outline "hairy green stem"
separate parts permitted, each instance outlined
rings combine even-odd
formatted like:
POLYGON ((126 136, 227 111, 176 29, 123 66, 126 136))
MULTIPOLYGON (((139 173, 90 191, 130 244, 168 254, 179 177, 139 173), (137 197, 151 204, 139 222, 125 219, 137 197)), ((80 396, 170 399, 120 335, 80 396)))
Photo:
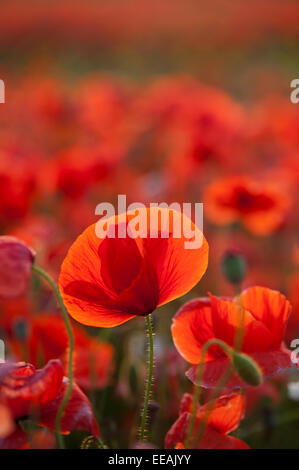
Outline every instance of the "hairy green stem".
POLYGON ((187 430, 187 435, 185 443, 185 448, 189 449, 191 444, 191 439, 193 434, 196 417, 197 408, 200 394, 200 385, 202 378, 204 367, 204 361, 205 355, 210 347, 213 345, 218 345, 230 357, 231 348, 227 344, 220 340, 216 339, 211 339, 205 343, 202 349, 201 354, 200 362, 198 366, 196 379, 191 410, 191 416, 187 430))
POLYGON ((70 323, 68 314, 58 287, 54 280, 41 268, 36 265, 32 265, 32 270, 39 275, 49 283, 54 292, 62 314, 63 319, 66 329, 68 337, 69 342, 68 353, 68 384, 66 392, 60 405, 56 416, 55 423, 56 436, 57 444, 60 449, 64 449, 64 444, 63 439, 61 433, 61 422, 64 411, 71 396, 73 385, 73 360, 74 342, 74 338, 72 328, 70 323))
POLYGON ((148 372, 148 376, 146 384, 145 395, 144 405, 142 414, 140 434, 140 440, 142 441, 146 440, 146 427, 148 407, 149 402, 151 393, 152 380, 153 376, 154 358, 154 353, 153 332, 151 320, 151 316, 149 313, 145 318, 146 322, 147 332, 149 344, 149 355, 148 372))

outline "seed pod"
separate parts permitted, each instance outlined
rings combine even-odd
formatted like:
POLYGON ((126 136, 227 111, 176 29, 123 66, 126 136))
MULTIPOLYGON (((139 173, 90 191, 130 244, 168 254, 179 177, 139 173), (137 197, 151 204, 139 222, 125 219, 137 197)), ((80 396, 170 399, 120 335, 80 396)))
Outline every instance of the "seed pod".
POLYGON ((227 251, 229 252, 225 253, 222 259, 222 271, 226 279, 233 284, 240 284, 244 279, 247 273, 247 264, 244 258, 240 253, 232 251, 227 251))
POLYGON ((257 386, 261 384, 262 380, 262 373, 257 363, 251 358, 247 355, 243 353, 234 353, 232 357, 233 366, 235 370, 239 376, 243 381, 249 385, 253 386, 257 386))

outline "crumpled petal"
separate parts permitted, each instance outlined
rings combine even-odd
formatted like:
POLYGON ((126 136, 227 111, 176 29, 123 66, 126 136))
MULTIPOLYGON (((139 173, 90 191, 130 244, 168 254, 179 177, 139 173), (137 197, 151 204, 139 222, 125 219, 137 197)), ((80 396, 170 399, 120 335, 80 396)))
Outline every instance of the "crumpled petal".
MULTIPOLYGON (((97 437, 101 435, 90 403, 87 397, 81 390, 76 383, 74 383, 71 396, 64 411, 61 422, 61 432, 67 434, 74 430, 84 430, 97 437)), ((58 409, 66 392, 68 384, 68 379, 64 377, 62 390, 56 398, 42 406, 40 410, 40 415, 38 421, 40 425, 55 431, 55 421, 58 409)))
POLYGON ((0 364, 0 402, 8 407, 15 418, 20 418, 28 415, 44 404, 56 398, 60 391, 62 386, 62 382, 64 371, 60 360, 51 360, 44 368, 37 370, 31 364, 19 363, 14 364, 10 363, 6 363, 0 364))

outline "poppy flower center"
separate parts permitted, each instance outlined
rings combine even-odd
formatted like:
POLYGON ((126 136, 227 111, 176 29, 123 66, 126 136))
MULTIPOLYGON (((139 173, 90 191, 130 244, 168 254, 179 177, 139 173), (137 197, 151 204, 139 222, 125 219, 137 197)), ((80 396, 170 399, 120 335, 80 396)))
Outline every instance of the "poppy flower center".
POLYGON ((274 202, 272 198, 265 194, 251 192, 246 188, 241 186, 235 188, 234 191, 231 202, 231 205, 239 211, 242 212, 249 213, 259 211, 263 211, 271 209, 274 205, 274 202))

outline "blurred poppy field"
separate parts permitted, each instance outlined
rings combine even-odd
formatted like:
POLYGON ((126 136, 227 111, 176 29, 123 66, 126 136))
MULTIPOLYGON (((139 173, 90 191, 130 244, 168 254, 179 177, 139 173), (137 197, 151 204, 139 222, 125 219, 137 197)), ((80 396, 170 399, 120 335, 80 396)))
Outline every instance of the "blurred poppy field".
MULTIPOLYGON (((0 449, 104 449, 270 449, 299 448, 299 379, 295 353, 299 343, 299 106, 290 101, 290 82, 298 76, 299 2, 294 0, 211 1, 195 0, 99 0, 61 1, 14 0, 0 6, 0 78, 5 84, 5 101, 0 106, 0 336, 5 352, 0 360, 0 449), (149 204, 203 203, 203 234, 201 247, 185 249, 186 236, 175 238, 174 228, 180 214, 166 207, 157 210, 156 237, 151 239, 148 222, 156 212, 149 204), (146 206, 138 211, 138 224, 147 226, 146 237, 110 237, 109 230, 129 229, 134 215, 129 211, 107 220, 107 236, 99 238, 94 230, 99 218, 95 208, 105 201, 117 208, 119 195, 126 195, 127 205, 137 202, 146 206), (171 217, 170 237, 164 237, 163 215, 171 217)), ((200 233, 192 215, 188 219, 195 233, 200 233)))

